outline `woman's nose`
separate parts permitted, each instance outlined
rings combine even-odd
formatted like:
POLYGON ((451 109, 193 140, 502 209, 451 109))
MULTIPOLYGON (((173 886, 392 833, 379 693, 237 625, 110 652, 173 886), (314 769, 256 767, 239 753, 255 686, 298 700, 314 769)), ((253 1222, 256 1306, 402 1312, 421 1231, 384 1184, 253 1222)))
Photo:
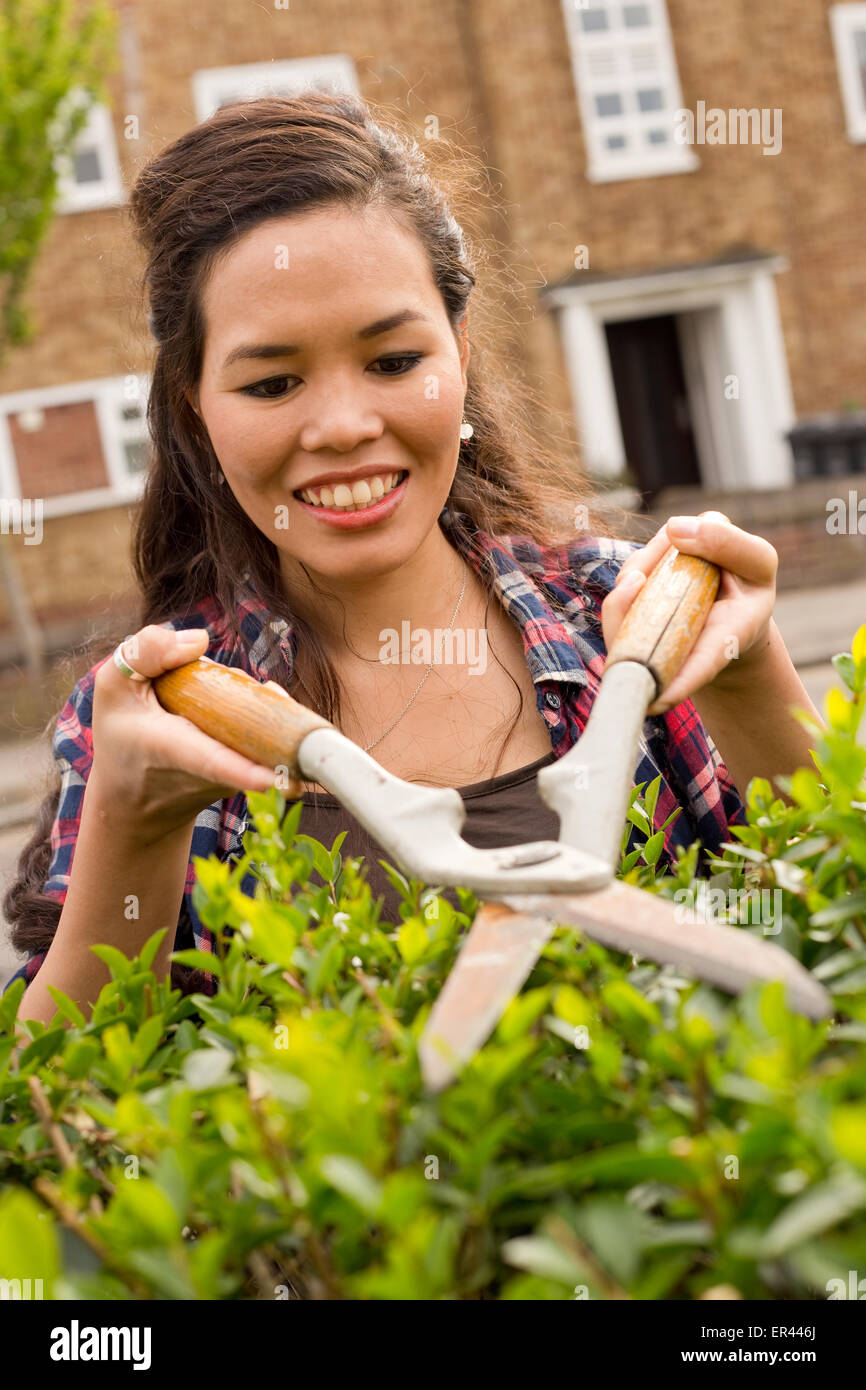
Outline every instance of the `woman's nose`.
POLYGON ((342 379, 338 384, 331 383, 322 389, 308 394, 304 403, 307 410, 306 418, 300 432, 299 443, 304 450, 313 451, 330 447, 345 453, 362 441, 380 437, 385 427, 381 411, 363 384, 342 379))

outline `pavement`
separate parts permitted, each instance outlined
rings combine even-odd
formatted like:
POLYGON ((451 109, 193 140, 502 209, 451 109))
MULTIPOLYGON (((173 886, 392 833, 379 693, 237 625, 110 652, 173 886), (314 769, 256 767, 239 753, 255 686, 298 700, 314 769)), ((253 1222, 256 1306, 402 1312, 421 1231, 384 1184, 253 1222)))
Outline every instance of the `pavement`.
MULTIPOLYGON (((849 650, 854 631, 866 621, 866 579, 852 584, 836 585, 805 591, 785 591, 777 597, 775 618, 805 687, 818 709, 823 711, 823 698, 832 686, 842 687, 830 659, 837 652, 849 650)), ((0 900, 14 875, 19 854, 31 832, 35 812, 43 793, 43 783, 53 764, 47 737, 0 744, 0 900)), ((6 940, 4 923, 0 916, 0 990, 17 966, 17 959, 6 940)))

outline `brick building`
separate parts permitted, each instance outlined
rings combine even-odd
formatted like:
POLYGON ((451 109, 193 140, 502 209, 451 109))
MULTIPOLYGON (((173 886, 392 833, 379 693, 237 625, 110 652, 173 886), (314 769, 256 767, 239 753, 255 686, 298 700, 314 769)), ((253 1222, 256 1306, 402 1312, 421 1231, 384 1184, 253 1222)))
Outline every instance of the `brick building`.
MULTIPOLYGON (((51 644, 61 646, 93 618, 130 608, 129 517, 149 457, 144 420, 151 347, 136 293, 140 268, 122 211, 138 166, 229 97, 332 83, 402 109, 423 139, 431 116, 470 131, 502 186, 514 258, 526 286, 525 366, 566 421, 589 471, 612 485, 626 484, 665 515, 684 500, 693 511, 717 500, 780 543, 784 583, 839 577, 861 564, 862 536, 826 539, 825 499, 862 482, 866 325, 866 4, 805 0, 717 6, 682 0, 444 0, 436 6, 326 0, 314 7, 213 0, 117 0, 121 64, 110 82, 111 104, 95 109, 62 181, 63 200, 26 297, 38 332, 33 344, 11 351, 0 375, 0 486, 4 530, 15 532, 12 499, 43 498, 43 543, 12 534, 18 570, 51 644), (794 424, 818 414, 844 418, 852 444, 796 460, 787 437, 794 424)), ((0 658, 15 653, 15 636, 0 592, 0 658)))

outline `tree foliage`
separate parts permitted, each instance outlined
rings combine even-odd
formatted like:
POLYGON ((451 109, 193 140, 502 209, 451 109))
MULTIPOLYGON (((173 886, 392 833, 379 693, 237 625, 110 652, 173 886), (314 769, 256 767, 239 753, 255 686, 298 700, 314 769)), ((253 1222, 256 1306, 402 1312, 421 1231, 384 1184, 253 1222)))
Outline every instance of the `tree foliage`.
POLYGON ((32 341, 33 328, 22 303, 23 294, 54 217, 58 190, 57 163, 70 154, 86 121, 88 102, 105 100, 104 74, 116 63, 116 13, 102 0, 92 0, 85 9, 73 0, 0 0, 0 361, 8 347, 32 341))
MULTIPOLYGON (((28 1038, 15 1046, 14 1019, 23 984, 7 991, 0 1013, 0 1277, 43 1279, 47 1297, 111 1299, 590 1299, 825 1298, 866 1268, 866 753, 857 741, 866 687, 866 626, 836 663, 848 691, 829 696, 827 730, 815 730, 814 767, 797 770, 780 799, 759 779, 749 787, 748 822, 711 866, 713 885, 779 889, 784 909, 778 941, 827 984, 836 1018, 815 1024, 787 1010, 782 985, 757 986, 736 999, 558 928, 491 1039, 448 1091, 428 1096, 418 1074, 417 1039, 478 903, 460 889, 458 912, 433 890, 391 871, 403 897, 399 924, 380 922, 362 863, 297 832, 301 804, 287 806, 277 791, 248 796, 253 824, 238 861, 197 860, 196 900, 203 918, 218 934, 215 956, 186 951, 177 957, 216 976, 216 993, 183 998, 150 970, 162 932, 133 960, 113 948, 95 947, 112 971, 89 1020, 58 990, 55 1020, 23 1025, 28 1038), (250 871, 258 880, 254 899, 239 887, 250 871)), ((676 872, 659 870, 651 834, 641 853, 622 862, 621 875, 667 898, 695 885, 696 847, 681 852, 676 872)), ((657 786, 634 791, 631 818, 650 829, 657 786)))

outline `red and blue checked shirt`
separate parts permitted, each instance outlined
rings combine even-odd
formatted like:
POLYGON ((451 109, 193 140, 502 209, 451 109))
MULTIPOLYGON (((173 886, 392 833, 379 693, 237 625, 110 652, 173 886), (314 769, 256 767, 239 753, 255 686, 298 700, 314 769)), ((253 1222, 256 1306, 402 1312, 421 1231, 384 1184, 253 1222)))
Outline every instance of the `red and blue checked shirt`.
MULTIPOLYGON (((616 539, 583 537, 561 546, 541 546, 525 536, 493 537, 475 527, 464 514, 461 519, 482 553, 492 560, 496 595, 523 635, 526 661, 536 689, 538 707, 548 727, 553 751, 559 758, 571 748, 585 727, 606 661, 599 607, 634 544, 616 539)), ((743 803, 690 699, 665 714, 645 720, 634 783, 649 782, 662 775, 655 815, 656 829, 678 805, 683 812, 665 832, 665 857, 675 862, 675 846, 700 842, 714 852, 729 838, 728 826, 745 821, 743 803)), ((65 900, 92 755, 91 718, 94 678, 101 661, 78 681, 57 718, 52 749, 62 775, 62 790, 51 836, 53 852, 43 892, 61 903, 65 900)), ((206 627, 213 637, 205 654, 218 662, 243 669, 261 681, 280 678, 267 665, 266 625, 278 643, 286 684, 292 672, 295 640, 290 623, 266 609, 247 573, 236 588, 242 645, 228 633, 223 611, 215 601, 204 601, 199 608, 163 625, 171 628, 206 627)), ((213 951, 213 933, 200 921, 191 898, 195 877, 192 857, 216 855, 222 860, 241 853, 246 821, 246 797, 241 793, 205 808, 196 819, 174 948, 213 951)), ((451 541, 479 573, 481 562, 453 528, 446 508, 438 520, 451 541)), ((40 968, 46 952, 31 955, 12 978, 31 980, 40 968)), ((244 892, 255 893, 255 878, 244 879, 244 892)))

